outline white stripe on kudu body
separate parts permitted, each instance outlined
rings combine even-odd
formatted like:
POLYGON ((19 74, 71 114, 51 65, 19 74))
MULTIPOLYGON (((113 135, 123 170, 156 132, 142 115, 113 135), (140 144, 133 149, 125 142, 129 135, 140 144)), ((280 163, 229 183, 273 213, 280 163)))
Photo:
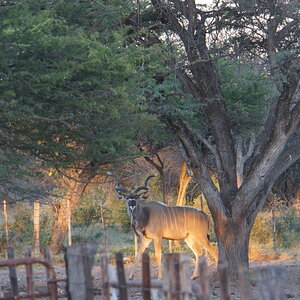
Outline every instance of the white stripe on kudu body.
MULTIPOLYGON (((177 240, 184 240, 196 256, 196 265, 192 277, 194 278, 198 276, 198 258, 201 254, 201 244, 211 254, 217 262, 217 251, 212 245, 209 240, 209 218, 205 213, 194 208, 178 206, 168 206, 159 202, 152 201, 143 206, 140 202, 141 198, 147 198, 146 192, 150 189, 147 184, 149 179, 156 175, 151 175, 146 178, 144 185, 137 188, 132 192, 120 185, 119 180, 116 187, 120 199, 126 200, 128 209, 127 209, 134 231, 142 238, 141 243, 135 263, 131 273, 130 278, 132 279, 135 273, 137 265, 143 252, 147 249, 152 240, 154 241, 155 253, 158 265, 158 278, 162 279, 161 264, 161 247, 162 239, 177 240)), ((109 175, 116 177, 114 174, 109 175)))

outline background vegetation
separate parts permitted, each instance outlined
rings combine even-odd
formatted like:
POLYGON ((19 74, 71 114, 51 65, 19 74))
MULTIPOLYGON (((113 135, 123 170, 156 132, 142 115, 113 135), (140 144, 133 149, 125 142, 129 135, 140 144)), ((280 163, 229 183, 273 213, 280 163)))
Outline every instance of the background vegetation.
MULTIPOLYGON (((99 246, 100 250, 105 251, 107 246, 108 251, 112 254, 119 251, 123 252, 125 256, 134 257, 134 241, 133 234, 127 214, 125 204, 112 195, 106 199, 107 203, 104 210, 104 215, 105 225, 101 220, 101 198, 89 194, 84 197, 72 215, 72 239, 73 243, 96 242, 99 246)), ((258 216, 256 220, 251 234, 250 245, 250 260, 279 259, 300 259, 299 255, 300 235, 300 219, 294 207, 288 207, 277 200, 275 211, 275 218, 273 218, 271 209, 266 207, 258 216), (276 249, 274 249, 274 241, 276 244, 276 249)), ((16 204, 9 207, 10 214, 9 228, 11 243, 15 248, 18 255, 21 255, 25 247, 32 244, 33 232, 33 214, 32 207, 25 203, 23 204, 16 204)), ((50 206, 42 205, 40 238, 41 248, 48 247, 52 228, 54 215, 50 206)), ((3 222, 3 216, 1 216, 0 239, 1 258, 5 258, 5 232, 3 222)), ((190 251, 188 247, 183 242, 174 246, 173 251, 186 252, 190 251)), ((199 198, 196 198, 193 207, 200 208, 199 198)), ((217 238, 211 229, 211 240, 215 243, 217 238)), ((208 205, 204 202, 203 210, 209 214, 208 205)), ((154 249, 152 244, 149 249, 149 253, 154 257, 154 249)), ((168 246, 165 241, 163 245, 165 252, 168 252, 168 246)))

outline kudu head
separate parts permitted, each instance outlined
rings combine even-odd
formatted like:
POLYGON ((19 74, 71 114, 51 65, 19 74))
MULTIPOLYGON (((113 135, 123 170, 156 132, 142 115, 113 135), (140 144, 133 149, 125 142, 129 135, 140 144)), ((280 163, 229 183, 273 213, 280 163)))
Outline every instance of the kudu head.
POLYGON ((119 199, 123 200, 127 202, 128 213, 130 216, 134 216, 137 212, 140 206, 140 200, 148 198, 149 194, 148 192, 149 190, 148 182, 151 178, 156 176, 155 174, 149 175, 145 180, 144 185, 137 187, 134 191, 130 191, 121 184, 119 178, 115 175, 114 174, 109 172, 108 175, 111 176, 115 177, 117 183, 115 187, 116 191, 118 195, 119 199))

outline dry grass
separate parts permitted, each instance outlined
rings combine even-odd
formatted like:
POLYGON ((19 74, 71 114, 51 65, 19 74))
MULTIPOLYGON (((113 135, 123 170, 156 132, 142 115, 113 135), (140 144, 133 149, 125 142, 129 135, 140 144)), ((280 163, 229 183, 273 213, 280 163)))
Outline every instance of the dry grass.
POLYGON ((280 261, 293 260, 300 260, 300 256, 299 249, 300 246, 295 248, 289 249, 277 249, 275 253, 274 249, 270 246, 268 246, 260 244, 252 243, 249 248, 249 260, 256 261, 265 261, 276 260, 280 261))

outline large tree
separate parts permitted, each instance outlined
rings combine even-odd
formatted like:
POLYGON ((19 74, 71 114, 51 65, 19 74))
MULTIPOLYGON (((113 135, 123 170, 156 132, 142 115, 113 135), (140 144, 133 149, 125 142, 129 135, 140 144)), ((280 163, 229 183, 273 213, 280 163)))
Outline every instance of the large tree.
MULTIPOLYGON (((0 183, 0 192, 7 194, 9 190, 16 194, 19 182, 11 180, 6 176, 8 168, 12 169, 11 155, 16 160, 18 156, 29 163, 37 160, 40 167, 51 169, 53 174, 62 174, 75 180, 66 190, 56 218, 52 240, 56 250, 60 248, 68 225, 62 217, 65 213, 66 199, 71 199, 71 210, 75 207, 86 185, 99 170, 99 166, 132 155, 131 145, 143 115, 139 106, 135 99, 133 84, 127 79, 134 76, 134 64, 139 58, 130 47, 123 48, 120 42, 121 32, 113 31, 122 17, 122 6, 114 9, 103 9, 105 1, 0 1, 0 10, 0 160, 6 163, 7 169, 0 168, 0 178, 5 176, 9 179, 0 183)), ((21 172, 15 172, 20 178, 21 172)))
MULTIPOLYGON (((300 114, 299 89, 299 69, 297 35, 299 21, 297 1, 217 1, 214 7, 210 9, 197 4, 192 0, 181 1, 177 0, 152 0, 143 2, 145 10, 131 15, 128 22, 135 25, 135 29, 143 26, 148 28, 148 35, 142 38, 153 45, 176 52, 176 57, 166 53, 165 64, 170 69, 163 79, 156 80, 157 90, 161 95, 154 94, 152 98, 151 111, 158 114, 177 139, 179 146, 183 148, 190 167, 206 199, 214 221, 214 228, 217 236, 219 253, 219 262, 228 262, 231 271, 235 273, 238 265, 248 265, 248 251, 250 234, 255 218, 265 202, 268 193, 276 178, 300 157, 299 136, 294 138, 295 134, 299 128, 300 114), (243 159, 237 155, 241 137, 246 138, 239 126, 244 125, 235 122, 229 109, 236 109, 225 99, 218 64, 220 58, 226 56, 240 62, 250 64, 264 76, 273 81, 277 91, 269 94, 269 99, 264 104, 266 115, 261 117, 260 131, 256 129, 250 139, 249 145, 256 145, 252 155, 243 154, 243 159), (209 171, 212 162, 204 159, 203 151, 210 151, 214 158, 214 165, 218 175, 219 191, 212 180, 209 171), (175 74, 182 87, 170 93, 164 84, 172 74, 175 74), (237 182, 237 165, 247 163, 247 169, 243 173, 243 181, 237 182), (191 116, 187 117, 184 102, 189 102, 191 116), (174 107, 175 102, 180 104, 182 109, 180 114, 174 107)), ((140 41, 141 35, 136 33, 140 41)), ((255 102, 257 99, 247 99, 255 102)))

